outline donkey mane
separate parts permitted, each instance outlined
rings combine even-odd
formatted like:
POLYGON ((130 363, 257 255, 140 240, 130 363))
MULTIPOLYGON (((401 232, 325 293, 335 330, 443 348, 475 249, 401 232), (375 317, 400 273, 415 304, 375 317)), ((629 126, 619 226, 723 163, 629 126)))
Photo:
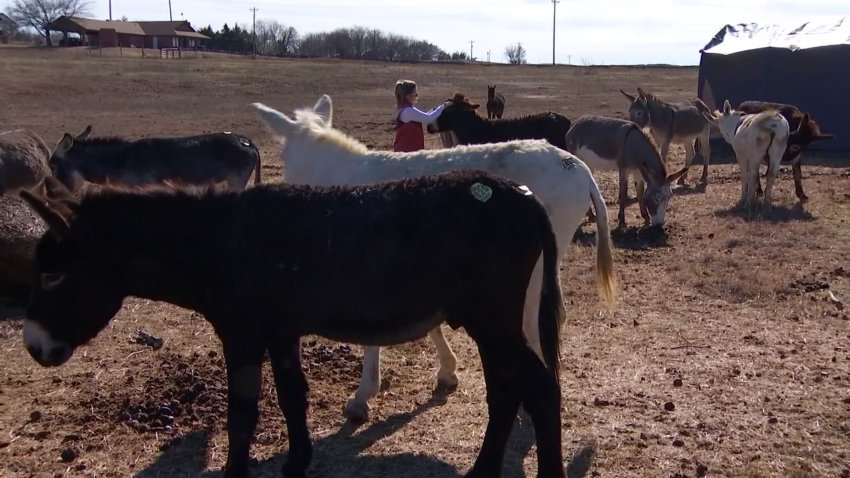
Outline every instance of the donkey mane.
POLYGON ((108 145, 115 145, 124 144, 131 140, 122 137, 114 136, 106 136, 102 137, 74 138, 74 144, 85 145, 91 145, 95 146, 108 145))
POLYGON ((364 154, 368 152, 368 147, 359 141, 347 135, 343 132, 328 125, 324 119, 309 108, 295 110, 295 117, 300 129, 317 141, 328 143, 342 148, 350 152, 360 154, 364 154))

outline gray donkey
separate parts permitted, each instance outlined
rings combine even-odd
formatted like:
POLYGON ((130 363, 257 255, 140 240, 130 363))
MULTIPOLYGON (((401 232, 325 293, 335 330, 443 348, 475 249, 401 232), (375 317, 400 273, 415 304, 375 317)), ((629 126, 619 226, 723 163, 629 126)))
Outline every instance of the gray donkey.
MULTIPOLYGON (((670 143, 682 144, 686 151, 685 165, 686 169, 690 167, 696 155, 695 140, 699 140, 700 153, 703 159, 703 171, 700 179, 700 183, 707 183, 710 152, 709 136, 710 130, 710 123, 703 117, 703 113, 711 114, 711 110, 704 102, 697 98, 681 103, 668 103, 638 88, 638 95, 634 96, 620 90, 623 95, 628 98, 631 103, 629 107, 630 119, 642 128, 650 127, 652 137, 659 146, 663 160, 666 162, 670 143)), ((678 184, 684 184, 687 174, 687 172, 679 179, 678 184)))
POLYGON ((42 138, 32 131, 20 129, 0 133, 0 195, 7 194, 14 194, 23 189, 31 189, 39 184, 50 172, 48 165, 51 151, 42 138))

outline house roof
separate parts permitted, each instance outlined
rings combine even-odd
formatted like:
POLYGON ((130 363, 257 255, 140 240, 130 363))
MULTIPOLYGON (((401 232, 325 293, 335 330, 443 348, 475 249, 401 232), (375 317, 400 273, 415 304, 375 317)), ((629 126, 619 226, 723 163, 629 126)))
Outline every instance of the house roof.
POLYGON ((17 27, 17 23, 9 17, 4 13, 0 11, 0 22, 6 23, 10 24, 17 27))
POLYGON ((751 50, 770 47, 787 49, 793 51, 825 46, 838 45, 850 45, 850 19, 842 17, 833 21, 820 23, 808 22, 782 25, 750 23, 724 26, 715 36, 700 52, 705 53, 726 55, 751 50))
POLYGON ((204 39, 209 39, 208 36, 195 32, 188 21, 148 21, 134 22, 97 20, 77 17, 67 17, 63 16, 50 23, 49 28, 61 31, 70 31, 81 33, 106 29, 112 29, 121 34, 145 36, 175 36, 204 39))

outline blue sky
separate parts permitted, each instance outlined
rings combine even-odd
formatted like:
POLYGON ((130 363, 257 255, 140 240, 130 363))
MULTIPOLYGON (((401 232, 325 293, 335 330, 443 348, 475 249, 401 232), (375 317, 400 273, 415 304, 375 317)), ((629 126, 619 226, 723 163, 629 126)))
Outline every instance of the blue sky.
MULTIPOLYGON (((358 25, 426 40, 449 52, 464 51, 469 54, 471 40, 473 56, 485 61, 489 52, 491 61, 505 61, 504 52, 506 46, 519 42, 526 48, 528 63, 552 63, 553 3, 549 0, 432 0, 423 2, 372 0, 251 1, 235 0, 171 0, 173 19, 188 19, 196 29, 210 24, 215 30, 225 23, 250 26, 252 16, 251 7, 257 7, 257 19, 274 19, 303 33, 317 32, 358 25)), ((624 64, 665 63, 691 65, 699 63, 699 50, 727 23, 801 23, 807 21, 833 20, 850 12, 847 0, 810 0, 804 1, 768 0, 646 0, 642 2, 627 0, 562 0, 557 5, 555 54, 557 63, 586 64, 624 64)), ((168 20, 168 0, 112 0, 112 13, 114 20, 125 16, 132 20, 168 20)), ((91 0, 92 17, 108 18, 108 0, 91 0)), ((12 0, 0 0, 0 11, 10 4, 12 0)))

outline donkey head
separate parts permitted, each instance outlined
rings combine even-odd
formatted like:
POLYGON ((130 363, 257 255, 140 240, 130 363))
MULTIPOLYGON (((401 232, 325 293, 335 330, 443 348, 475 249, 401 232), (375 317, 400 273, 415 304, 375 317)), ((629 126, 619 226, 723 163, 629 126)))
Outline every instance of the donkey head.
POLYGON ((460 121, 468 121, 470 117, 476 116, 475 110, 479 108, 480 104, 474 103, 466 96, 461 93, 457 93, 451 98, 446 100, 447 106, 442 112, 436 120, 426 125, 426 129, 430 134, 453 130, 456 123, 460 121))
POLYGON ((31 356, 43 366, 57 366, 67 362, 75 348, 94 338, 120 309, 125 293, 124 282, 116 265, 110 263, 108 254, 100 248, 87 247, 82 234, 73 227, 79 204, 58 180, 48 175, 41 189, 45 193, 21 191, 20 195, 45 222, 49 229, 37 244, 34 260, 35 273, 23 328, 24 343, 31 356))
POLYGON ((703 117, 710 123, 718 128, 726 141, 731 144, 738 126, 741 121, 742 117, 740 113, 732 109, 730 101, 725 99, 722 111, 716 111, 712 113, 703 112, 703 117))
POLYGON ((792 131, 789 136, 787 147, 782 159, 783 162, 794 162, 798 160, 803 150, 807 148, 812 142, 831 139, 835 136, 831 134, 825 134, 821 133, 820 127, 808 114, 804 114, 802 117, 796 130, 792 131))
POLYGON ((495 91, 496 85, 490 86, 488 84, 488 99, 490 99, 491 100, 495 98, 495 91))
POLYGON ((670 200, 673 195, 672 188, 672 184, 687 172, 687 167, 682 169, 666 177, 663 182, 656 184, 648 185, 643 197, 643 200, 650 218, 650 224, 654 226, 663 226, 666 219, 666 213, 670 200))
POLYGON ((629 111, 630 120, 642 128, 646 127, 650 121, 650 110, 648 105, 647 96, 641 88, 638 88, 638 96, 634 96, 627 93, 621 89, 620 91, 630 102, 628 113, 629 111))

